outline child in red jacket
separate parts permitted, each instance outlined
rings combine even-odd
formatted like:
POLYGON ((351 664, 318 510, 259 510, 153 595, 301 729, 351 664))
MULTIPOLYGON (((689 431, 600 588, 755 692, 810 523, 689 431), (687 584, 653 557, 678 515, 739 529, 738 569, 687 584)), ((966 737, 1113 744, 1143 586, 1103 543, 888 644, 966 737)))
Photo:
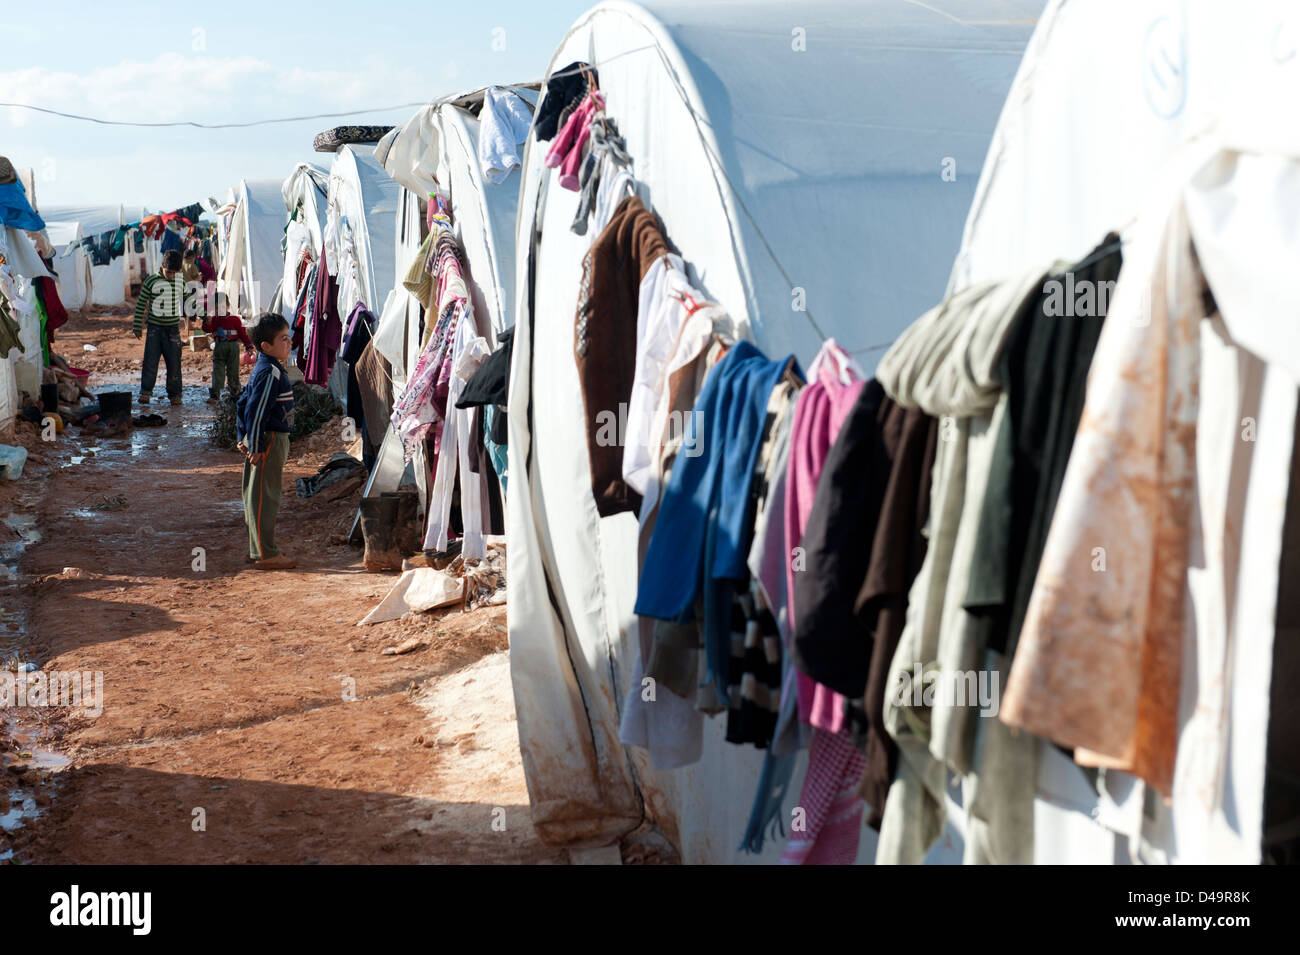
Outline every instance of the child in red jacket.
POLYGON ((203 329, 212 336, 214 344, 211 383, 207 402, 212 403, 218 400, 224 379, 232 400, 236 400, 241 390, 239 371, 240 357, 240 342, 251 354, 252 342, 239 315, 227 311, 224 293, 218 293, 216 297, 217 303, 216 314, 204 318, 203 329))

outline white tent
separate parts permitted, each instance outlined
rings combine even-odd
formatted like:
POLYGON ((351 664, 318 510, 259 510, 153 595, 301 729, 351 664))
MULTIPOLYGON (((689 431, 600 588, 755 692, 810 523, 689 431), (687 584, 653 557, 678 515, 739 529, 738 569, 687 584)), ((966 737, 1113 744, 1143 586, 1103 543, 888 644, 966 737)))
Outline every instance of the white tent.
POLYGON ((17 411, 19 393, 24 392, 33 397, 38 396, 43 363, 40 324, 34 280, 49 274, 32 241, 24 231, 8 227, 0 227, 3 233, 6 269, 13 283, 11 288, 16 301, 9 301, 12 318, 17 323, 22 351, 11 349, 6 357, 0 360, 0 429, 8 427, 17 411))
MULTIPOLYGON (((130 276, 125 256, 116 258, 104 265, 93 265, 86 251, 69 252, 66 244, 85 238, 96 238, 115 231, 126 223, 123 205, 118 204, 97 206, 49 206, 41 212, 52 242, 59 254, 56 264, 62 283, 65 261, 74 276, 82 276, 75 280, 82 283, 82 305, 72 305, 64 301, 66 307, 83 307, 89 304, 113 306, 123 304, 129 291, 130 276), (84 277, 89 269, 89 281, 84 277)), ((74 300, 78 289, 71 287, 71 296, 74 300)))
POLYGON ((219 288, 226 294, 229 306, 233 310, 238 302, 238 310, 247 320, 270 307, 283 270, 281 242, 285 224, 285 218, 280 180, 241 180, 235 192, 236 203, 227 239, 222 249, 223 256, 218 277, 219 288))
POLYGON ((325 226, 329 175, 326 170, 309 163, 299 163, 282 185, 282 193, 288 220, 284 243, 284 260, 281 284, 281 310, 287 320, 292 321, 294 307, 300 290, 297 281, 298 263, 304 251, 309 251, 313 260, 318 260, 325 226))
MULTIPOLYGON (((438 191, 449 201, 454 227, 464 254, 473 308, 490 343, 495 345, 496 334, 513 323, 514 235, 520 176, 517 168, 497 184, 486 182, 478 157, 479 127, 477 112, 483 105, 485 89, 444 98, 418 111, 408 122, 390 131, 373 150, 376 158, 402 189, 394 239, 395 275, 401 277, 410 266, 426 232, 421 199, 438 191)), ((384 303, 374 345, 392 366, 394 382, 400 389, 419 357, 420 303, 398 284, 391 298, 384 303)), ((390 430, 366 490, 367 495, 397 487, 405 470, 399 442, 390 430)), ((517 93, 531 105, 536 103, 537 90, 520 87, 517 93)), ((417 482, 425 494, 423 466, 415 469, 417 482)))
MULTIPOLYGON (((395 235, 401 188, 388 174, 375 157, 371 148, 346 145, 338 150, 330 171, 324 241, 325 258, 330 273, 338 276, 338 313, 344 321, 359 302, 377 314, 396 283, 395 235)), ((336 364, 328 386, 341 402, 346 399, 346 380, 341 362, 336 364)))
MULTIPOLYGON (((758 346, 773 357, 792 352, 805 364, 831 335, 871 370, 882 345, 941 297, 991 134, 1042 2, 911 3, 900 0, 789 5, 769 2, 667 4, 649 9, 618 0, 598 6, 577 21, 554 52, 550 72, 578 59, 595 64, 608 106, 634 160, 634 172, 700 288, 751 327, 758 346)), ((724 744, 722 720, 706 724, 703 759, 675 772, 657 772, 641 751, 621 746, 617 729, 635 658, 636 520, 630 513, 599 519, 591 493, 584 418, 573 355, 573 322, 585 251, 594 237, 570 233, 577 195, 558 188, 542 161, 546 146, 530 141, 524 167, 517 235, 516 336, 511 376, 508 511, 511 661, 521 746, 535 826, 547 842, 605 846, 648 821, 677 843, 686 862, 745 861, 738 851, 761 768, 759 751, 724 744)), ((782 847, 775 839, 757 859, 772 862, 782 847)), ((872 857, 873 841, 864 835, 860 859, 872 857)))
POLYGON ((400 188, 374 156, 372 148, 347 145, 340 148, 330 169, 324 242, 329 270, 339 277, 339 314, 345 318, 359 302, 373 311, 379 309, 395 283, 395 237, 400 188))
MULTIPOLYGON (((405 188, 404 200, 417 200, 438 191, 450 201, 453 223, 466 259, 473 307, 493 336, 513 323, 514 239, 520 172, 515 168, 499 184, 486 182, 479 159, 479 117, 487 89, 482 89, 446 98, 421 109, 407 123, 389 132, 375 148, 375 154, 391 176, 405 188)), ((398 274, 407 269, 423 232, 418 217, 407 216, 398 224, 398 274)), ((517 94, 533 107, 539 92, 529 87, 514 87, 517 94)), ((392 363, 413 365, 418 355, 408 348, 404 362, 394 354, 386 355, 392 363)), ((408 295, 409 315, 415 317, 418 304, 408 295)))
MULTIPOLYGON (((1186 636, 1172 804, 1146 796, 1122 773, 1107 772, 1107 788, 1131 793, 1126 803, 1100 798, 1077 765, 1044 745, 1034 814, 1036 862, 1111 862, 1134 853, 1181 862, 1256 863, 1260 860, 1265 750, 1280 548, 1290 470, 1300 347, 1294 321, 1300 302, 1292 277, 1300 248, 1293 215, 1300 200, 1300 129, 1294 106, 1300 94, 1294 6, 1280 1, 1228 6, 1202 0, 1141 10, 1117 0, 1077 4, 1053 0, 1044 11, 997 126, 952 275, 952 290, 1025 272, 1057 258, 1076 262, 1113 229, 1122 235, 1124 264, 1111 303, 1111 328, 1124 299, 1142 296, 1164 229, 1185 216, 1187 232, 1229 334, 1225 341, 1201 321, 1201 373, 1196 445, 1198 528, 1208 560, 1187 573, 1198 625, 1186 636), (1205 698, 1206 681, 1232 687, 1230 699, 1205 698), (1233 437, 1213 444, 1216 415, 1233 437), (1247 420, 1259 424, 1248 440, 1240 429, 1247 420)), ((1100 372, 1101 349, 1091 365, 1090 392, 1100 372)))
POLYGON ((80 241, 83 236, 81 222, 62 222, 52 223, 47 221, 46 233, 55 249, 54 267, 57 273, 60 299, 66 309, 81 309, 90 302, 92 279, 90 259, 80 241))

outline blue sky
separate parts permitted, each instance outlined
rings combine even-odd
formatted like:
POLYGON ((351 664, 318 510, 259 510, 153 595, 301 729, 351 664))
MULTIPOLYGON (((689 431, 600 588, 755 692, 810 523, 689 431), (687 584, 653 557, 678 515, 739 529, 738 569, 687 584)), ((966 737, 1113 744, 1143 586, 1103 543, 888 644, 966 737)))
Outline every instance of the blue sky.
POLYGON ((492 83, 539 80, 565 31, 596 0, 493 0, 489 2, 419 2, 399 0, 375 6, 326 0, 304 5, 238 0, 202 6, 129 0, 95 5, 52 1, 7 4, 1 28, 7 40, 0 64, 0 102, 18 102, 113 120, 231 122, 359 109, 372 110, 350 117, 227 130, 115 128, 0 106, 0 152, 21 168, 35 168, 38 204, 135 204, 166 211, 210 195, 220 198, 241 178, 285 178, 296 162, 313 159, 327 165, 329 156, 312 151, 312 137, 322 129, 346 123, 398 123, 415 110, 373 111, 376 106, 415 102, 492 83))

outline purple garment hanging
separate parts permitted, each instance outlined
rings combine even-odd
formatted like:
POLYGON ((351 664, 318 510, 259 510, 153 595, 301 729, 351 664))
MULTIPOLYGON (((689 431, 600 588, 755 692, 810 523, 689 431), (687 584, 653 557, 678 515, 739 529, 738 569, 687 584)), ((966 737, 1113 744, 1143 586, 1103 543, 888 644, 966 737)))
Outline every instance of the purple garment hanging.
POLYGON ((314 323, 308 349, 304 378, 307 383, 324 386, 328 382, 335 358, 341 344, 342 324, 337 311, 338 283, 328 270, 325 253, 322 248, 314 303, 310 320, 314 323))

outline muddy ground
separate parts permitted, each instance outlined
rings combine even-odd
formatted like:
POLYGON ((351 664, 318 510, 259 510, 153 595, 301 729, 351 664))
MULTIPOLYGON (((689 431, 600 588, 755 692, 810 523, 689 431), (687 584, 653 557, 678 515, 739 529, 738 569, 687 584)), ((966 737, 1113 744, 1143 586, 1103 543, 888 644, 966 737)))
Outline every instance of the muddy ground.
MULTIPOLYGON (((0 482, 0 560, 1 656, 50 671, 103 672, 102 714, 29 705, 11 710, 3 760, 11 803, 0 833, 0 857, 16 863, 563 863, 567 854, 539 843, 530 824, 506 660, 505 607, 432 614, 365 627, 355 626, 398 577, 363 572, 360 548, 341 543, 361 492, 333 502, 294 496, 294 479, 310 475, 344 444, 334 425, 291 448, 277 541, 300 562, 292 572, 260 572, 246 563, 247 538, 239 498, 241 456, 216 449, 206 438, 214 407, 205 403, 210 356, 184 353, 184 407, 153 402, 168 424, 117 438, 84 439, 75 427, 47 444, 32 425, 20 424, 17 438, 32 454, 20 482, 0 482), (414 635, 427 645, 404 656, 380 654, 414 635)), ((54 350, 92 373, 91 390, 135 389, 142 345, 129 335, 129 313, 102 309, 74 316, 60 332, 54 350)))

